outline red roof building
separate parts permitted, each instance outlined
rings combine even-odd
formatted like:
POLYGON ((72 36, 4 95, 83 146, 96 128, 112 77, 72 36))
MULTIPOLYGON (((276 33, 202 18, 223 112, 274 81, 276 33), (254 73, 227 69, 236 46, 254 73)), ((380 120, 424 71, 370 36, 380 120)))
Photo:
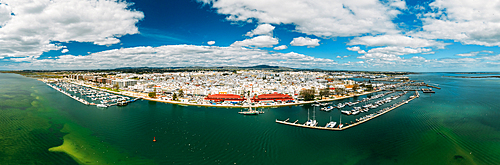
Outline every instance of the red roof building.
POLYGON ((218 102, 229 101, 243 101, 245 100, 244 96, 237 95, 233 94, 211 94, 213 95, 208 95, 205 99, 205 100, 209 100, 218 102))
POLYGON ((293 99, 290 95, 274 93, 275 94, 263 94, 256 96, 255 95, 253 99, 255 102, 262 101, 286 101, 293 100, 293 99))

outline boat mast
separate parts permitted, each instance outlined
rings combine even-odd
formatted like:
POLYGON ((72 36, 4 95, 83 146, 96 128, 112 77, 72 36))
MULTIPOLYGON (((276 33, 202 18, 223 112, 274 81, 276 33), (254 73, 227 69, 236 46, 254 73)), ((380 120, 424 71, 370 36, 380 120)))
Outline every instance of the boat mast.
POLYGON ((310 119, 309 114, 309 108, 308 111, 308 121, 310 119))
POLYGON ((313 110, 313 120, 315 120, 315 107, 313 110))

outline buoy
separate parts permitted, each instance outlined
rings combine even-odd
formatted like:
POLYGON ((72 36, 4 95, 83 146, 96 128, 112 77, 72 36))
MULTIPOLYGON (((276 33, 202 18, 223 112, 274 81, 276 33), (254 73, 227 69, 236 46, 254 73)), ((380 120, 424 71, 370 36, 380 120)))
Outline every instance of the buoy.
POLYGON ((156 142, 156 140, 154 136, 153 142, 156 142))

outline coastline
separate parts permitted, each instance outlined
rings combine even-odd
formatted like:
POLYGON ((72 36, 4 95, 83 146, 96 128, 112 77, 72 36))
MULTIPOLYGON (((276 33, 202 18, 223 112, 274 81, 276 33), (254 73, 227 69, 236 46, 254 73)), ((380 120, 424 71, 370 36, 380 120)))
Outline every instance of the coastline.
MULTIPOLYGON (((138 98, 140 97, 145 100, 173 104, 188 106, 198 106, 209 107, 232 108, 246 108, 250 107, 259 108, 282 107, 289 106, 294 106, 306 104, 311 104, 317 102, 328 102, 338 100, 355 97, 361 96, 382 91, 383 90, 374 90, 369 92, 365 92, 361 94, 352 94, 345 96, 319 100, 309 101, 304 101, 296 103, 277 104, 271 105, 255 105, 251 106, 245 105, 221 105, 205 104, 201 104, 185 102, 174 101, 162 100, 155 98, 150 98, 146 95, 148 94, 134 92, 130 91, 122 91, 118 92, 112 91, 105 89, 99 88, 91 85, 85 84, 77 83, 73 81, 69 81, 69 82, 74 84, 83 86, 116 94, 122 95, 130 97, 138 98)), ((39 81, 43 81, 42 79, 38 79, 39 81)))

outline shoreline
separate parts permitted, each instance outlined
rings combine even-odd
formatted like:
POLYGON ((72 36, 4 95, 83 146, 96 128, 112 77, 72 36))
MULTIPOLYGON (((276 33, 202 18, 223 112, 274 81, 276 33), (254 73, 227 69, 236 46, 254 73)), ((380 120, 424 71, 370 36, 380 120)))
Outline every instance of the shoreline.
MULTIPOLYGON (((72 81, 66 81, 68 82, 77 85, 85 86, 90 88, 107 92, 120 95, 136 98, 141 98, 145 100, 173 104, 184 106, 197 106, 208 107, 231 108, 247 108, 251 107, 258 108, 269 108, 290 106, 294 106, 308 104, 312 104, 318 102, 327 102, 355 97, 383 91, 384 90, 374 90, 369 92, 365 92, 360 94, 352 94, 345 96, 319 100, 308 101, 304 101, 296 103, 277 104, 271 105, 255 105, 251 106, 245 105, 221 105, 205 104, 201 104, 185 102, 174 101, 162 100, 155 98, 151 98, 146 95, 148 94, 134 92, 130 91, 123 91, 117 92, 101 88, 83 83, 83 84, 72 81)), ((42 79, 36 79, 39 81, 46 82, 46 80, 42 79)))
MULTIPOLYGON (((365 92, 361 94, 354 94, 346 96, 333 98, 329 99, 316 100, 312 101, 305 101, 297 103, 278 104, 272 105, 256 105, 252 106, 244 105, 221 105, 205 104, 201 104, 185 102, 174 101, 162 100, 148 97, 147 94, 133 92, 131 91, 122 91, 118 92, 112 91, 105 89, 100 88, 90 85, 86 84, 82 84, 71 81, 69 81, 69 82, 74 84, 83 86, 116 94, 122 95, 130 97, 138 98, 140 97, 145 100, 173 104, 184 106, 196 106, 209 107, 232 108, 246 108, 250 107, 259 108, 282 107, 289 106, 294 106, 306 104, 311 104, 317 102, 327 102, 344 99, 349 98, 356 97, 369 94, 379 92, 384 90, 376 90, 368 92, 365 92)), ((40 79, 39 79, 37 80, 44 81, 40 79)))

